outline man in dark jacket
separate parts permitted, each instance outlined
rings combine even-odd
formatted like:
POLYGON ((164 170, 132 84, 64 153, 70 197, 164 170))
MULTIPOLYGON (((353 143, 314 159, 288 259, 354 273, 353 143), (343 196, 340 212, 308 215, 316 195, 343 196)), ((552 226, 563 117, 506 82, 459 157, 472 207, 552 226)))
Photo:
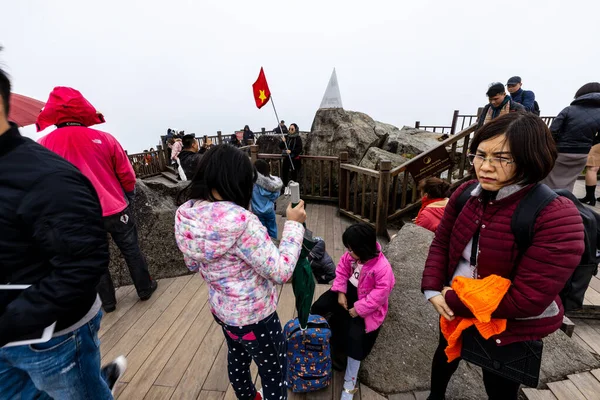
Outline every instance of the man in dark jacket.
POLYGON ((288 129, 286 125, 284 120, 281 120, 280 124, 274 129, 274 133, 281 134, 286 134, 288 133, 288 129))
POLYGON ((489 122, 493 119, 501 115, 508 114, 509 112, 524 111, 524 107, 520 104, 512 101, 511 97, 506 94, 504 86, 502 83, 497 82, 491 84, 486 94, 489 100, 489 104, 486 105, 478 118, 477 130, 485 124, 489 122))
POLYGON ((111 390, 124 369, 125 359, 120 357, 100 371, 100 353, 97 336, 101 318, 101 302, 95 289, 103 273, 107 270, 109 259, 107 239, 103 224, 100 202, 92 184, 69 162, 32 141, 21 136, 16 125, 8 122, 10 103, 10 81, 4 72, 0 70, 0 223, 0 285, 31 285, 23 290, 0 289, 0 398, 26 398, 85 399, 94 394, 94 399, 112 399, 111 390), (55 323, 54 333, 49 341, 27 345, 3 346, 29 338, 39 338, 43 330, 55 323))
POLYGON ((183 148, 178 157, 182 168, 186 176, 187 180, 191 180, 196 172, 198 165, 202 157, 202 152, 199 151, 199 145, 197 139, 192 135, 185 135, 182 140, 183 148))
MULTIPOLYGON (((588 155, 594 143, 596 135, 600 130, 600 82, 591 82, 579 89, 570 105, 561 111, 551 124, 550 129, 556 141, 558 155, 553 169, 543 182, 554 189, 566 189, 572 192, 576 180, 586 166, 588 159, 588 155)), ((593 188, 586 188, 586 191, 595 190, 595 184, 593 188)))
POLYGON ((533 91, 522 90, 522 79, 518 76, 513 76, 508 80, 507 84, 507 88, 511 98, 515 102, 521 104, 525 109, 527 111, 535 113, 537 115, 539 115, 539 109, 536 109, 535 95, 533 91))

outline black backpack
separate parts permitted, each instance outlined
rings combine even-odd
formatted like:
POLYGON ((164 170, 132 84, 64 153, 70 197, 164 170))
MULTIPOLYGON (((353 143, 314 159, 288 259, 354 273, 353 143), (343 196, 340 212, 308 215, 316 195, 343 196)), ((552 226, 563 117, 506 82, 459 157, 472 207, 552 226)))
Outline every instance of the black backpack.
MULTIPOLYGON (((600 215, 584 205, 568 190, 553 190, 543 184, 538 184, 531 189, 519 203, 511 220, 511 229, 514 235, 518 250, 518 259, 523 255, 532 243, 536 218, 544 208, 559 196, 566 197, 576 205, 584 223, 584 231, 585 249, 580 262, 560 294, 561 300, 566 311, 573 311, 583 308, 584 295, 593 276, 597 273, 599 259, 596 252, 600 247, 600 215)), ((459 213, 471 196, 471 192, 479 183, 473 182, 459 196, 456 202, 456 208, 459 213)))

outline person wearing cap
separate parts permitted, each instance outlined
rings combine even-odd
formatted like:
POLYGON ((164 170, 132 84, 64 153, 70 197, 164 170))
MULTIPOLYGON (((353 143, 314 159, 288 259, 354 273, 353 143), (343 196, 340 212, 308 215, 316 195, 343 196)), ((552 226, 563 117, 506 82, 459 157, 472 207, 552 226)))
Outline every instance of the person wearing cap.
POLYGON ((486 94, 489 100, 489 104, 484 107, 478 118, 477 124, 477 129, 481 128, 482 126, 501 115, 508 114, 509 112, 524 111, 526 110, 523 106, 512 99, 506 93, 504 85, 498 81, 490 85, 486 94))
POLYGON ((521 77, 517 76, 512 76, 508 81, 506 85, 511 97, 513 101, 523 105, 526 111, 532 112, 539 115, 539 109, 536 109, 535 105, 535 95, 533 91, 523 90, 521 77))

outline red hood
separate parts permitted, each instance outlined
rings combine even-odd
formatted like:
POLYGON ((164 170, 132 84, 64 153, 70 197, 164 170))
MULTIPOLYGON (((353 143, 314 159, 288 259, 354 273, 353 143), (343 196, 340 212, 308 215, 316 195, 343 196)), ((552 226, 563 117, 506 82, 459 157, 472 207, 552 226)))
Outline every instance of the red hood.
POLYGON ((105 122, 103 115, 95 110, 92 104, 87 101, 79 91, 68 87, 55 87, 51 93, 47 102, 44 108, 37 118, 36 126, 38 132, 43 130, 52 125, 57 125, 62 123, 73 122, 80 123, 87 127, 105 122))

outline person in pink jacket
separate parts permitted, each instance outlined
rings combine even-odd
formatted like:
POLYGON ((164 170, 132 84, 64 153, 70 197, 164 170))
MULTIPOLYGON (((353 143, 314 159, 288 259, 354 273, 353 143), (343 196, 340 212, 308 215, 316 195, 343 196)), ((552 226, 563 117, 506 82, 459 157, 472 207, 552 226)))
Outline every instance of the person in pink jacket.
MULTIPOLYGON (((140 300, 148 300, 157 287, 157 282, 150 277, 146 261, 139 247, 136 225, 128 203, 132 202, 135 192, 136 177, 127 155, 117 140, 108 133, 89 128, 89 126, 104 123, 104 117, 83 96, 79 91, 68 87, 56 87, 51 93, 43 110, 39 115, 36 122, 37 132, 41 131, 54 124, 58 128, 38 140, 41 145, 56 153, 76 166, 91 182, 99 197, 102 208, 104 225, 123 254, 140 300)), ((105 312, 113 312, 116 307, 115 291, 108 267, 97 288, 105 312)))
POLYGON ((175 238, 190 271, 199 272, 207 284, 210 308, 216 322, 221 325, 228 348, 228 376, 238 399, 261 400, 278 400, 287 398, 286 375, 285 338, 276 310, 278 295, 277 285, 282 284, 291 278, 300 254, 305 229, 302 225, 306 218, 303 200, 294 208, 288 206, 287 217, 279 247, 274 246, 267 231, 258 218, 249 209, 257 174, 247 154, 230 145, 218 145, 207 151, 203 156, 188 188, 181 193, 180 200, 185 200, 175 214, 175 238), (250 370, 252 359, 257 365, 263 387, 262 393, 257 391, 253 382, 250 370))
POLYGON ((381 250, 381 246, 377 243, 375 230, 371 225, 360 223, 351 226, 343 233, 342 240, 347 251, 341 258, 336 270, 336 276, 332 288, 321 296, 312 306, 310 313, 327 317, 332 330, 331 344, 333 352, 334 368, 339 369, 343 363, 339 358, 343 353, 348 357, 341 400, 350 400, 357 390, 356 383, 360 363, 370 352, 375 342, 388 311, 388 298, 395 284, 394 274, 390 264, 381 250))

